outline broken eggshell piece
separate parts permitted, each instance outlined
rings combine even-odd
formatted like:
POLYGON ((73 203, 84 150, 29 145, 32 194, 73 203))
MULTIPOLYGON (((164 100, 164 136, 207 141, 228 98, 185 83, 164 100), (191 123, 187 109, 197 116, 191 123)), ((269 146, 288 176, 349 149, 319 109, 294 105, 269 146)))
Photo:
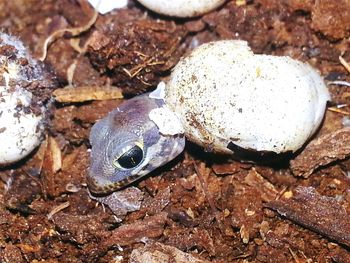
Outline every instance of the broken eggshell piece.
POLYGON ((246 41, 234 40, 224 40, 201 45, 180 61, 174 69, 165 88, 164 95, 165 107, 158 109, 154 109, 150 114, 151 119, 156 123, 162 133, 169 134, 178 133, 179 126, 172 133, 166 123, 173 123, 174 114, 182 125, 186 138, 202 146, 207 150, 222 153, 233 153, 228 147, 231 143, 247 150, 264 151, 279 153, 298 150, 314 133, 322 122, 327 102, 330 98, 328 90, 322 78, 317 71, 308 64, 286 57, 253 54, 246 41), (168 115, 168 121, 165 120, 168 115))
POLYGON ((103 15, 108 13, 115 9, 127 8, 128 0, 88 0, 88 1, 100 14, 104 14, 103 15))

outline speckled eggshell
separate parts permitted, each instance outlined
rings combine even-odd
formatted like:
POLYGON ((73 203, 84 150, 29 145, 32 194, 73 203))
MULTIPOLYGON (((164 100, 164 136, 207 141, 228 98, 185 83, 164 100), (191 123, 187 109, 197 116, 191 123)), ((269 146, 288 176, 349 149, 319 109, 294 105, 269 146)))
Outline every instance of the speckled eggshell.
POLYGON ((181 17, 193 17, 198 16, 211 11, 215 9, 225 2, 225 0, 138 0, 140 3, 149 9, 157 13, 170 16, 181 17))
POLYGON ((5 52, 0 52, 0 168, 14 163, 28 156, 41 142, 44 137, 44 125, 46 112, 46 108, 41 103, 38 97, 34 97, 33 93, 27 87, 33 87, 32 83, 36 82, 39 84, 44 77, 43 69, 36 60, 31 57, 21 41, 14 36, 8 35, 4 33, 0 33, 0 49, 5 52))
POLYGON ((288 57, 282 57, 266 55, 254 55, 245 41, 235 40, 213 42, 199 46, 188 56, 182 59, 174 69, 165 90, 165 101, 168 107, 177 114, 184 127, 187 138, 214 152, 230 153, 226 145, 231 142, 246 149, 261 151, 270 151, 278 153, 298 150, 312 135, 317 129, 322 121, 324 115, 326 104, 330 98, 328 90, 322 78, 317 71, 307 64, 288 57))
POLYGON ((0 156, 0 167, 3 165, 7 165, 13 163, 22 159, 35 149, 40 143, 42 141, 44 128, 43 124, 44 114, 35 114, 27 109, 31 106, 32 95, 31 93, 20 88, 9 93, 5 87, 0 86, 0 113, 0 139, 1 143, 0 156))

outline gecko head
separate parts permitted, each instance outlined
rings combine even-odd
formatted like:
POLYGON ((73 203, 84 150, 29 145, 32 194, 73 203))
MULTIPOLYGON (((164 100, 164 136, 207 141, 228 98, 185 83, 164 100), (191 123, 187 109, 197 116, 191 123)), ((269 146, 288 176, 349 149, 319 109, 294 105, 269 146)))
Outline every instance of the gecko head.
POLYGON ((92 128, 90 135, 90 142, 92 146, 89 172, 87 176, 87 180, 90 191, 96 194, 105 194, 119 189, 131 183, 173 159, 182 152, 184 148, 185 140, 183 136, 170 136, 162 135, 154 122, 149 119, 148 115, 152 108, 156 107, 155 101, 145 96, 140 96, 125 102, 118 109, 113 111, 106 117, 98 121, 92 128))

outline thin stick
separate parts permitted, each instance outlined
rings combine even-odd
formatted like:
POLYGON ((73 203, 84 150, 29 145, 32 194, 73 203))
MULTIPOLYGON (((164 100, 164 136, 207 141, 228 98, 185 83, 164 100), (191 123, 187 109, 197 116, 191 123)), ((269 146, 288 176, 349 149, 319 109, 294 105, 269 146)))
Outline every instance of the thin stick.
POLYGON ((345 115, 350 115, 350 112, 345 111, 338 108, 333 107, 329 107, 331 108, 328 108, 328 110, 334 112, 339 113, 345 115))
POLYGON ((47 38, 46 39, 43 46, 43 53, 41 57, 38 59, 43 62, 46 58, 49 45, 51 44, 66 33, 71 33, 73 37, 78 35, 90 29, 95 23, 98 17, 98 12, 97 10, 101 0, 100 0, 97 6, 94 11, 94 13, 92 17, 88 22, 86 25, 80 27, 60 29, 54 32, 47 38))
POLYGON ((350 66, 346 60, 341 56, 339 56, 339 60, 340 62, 349 73, 350 73, 350 66))

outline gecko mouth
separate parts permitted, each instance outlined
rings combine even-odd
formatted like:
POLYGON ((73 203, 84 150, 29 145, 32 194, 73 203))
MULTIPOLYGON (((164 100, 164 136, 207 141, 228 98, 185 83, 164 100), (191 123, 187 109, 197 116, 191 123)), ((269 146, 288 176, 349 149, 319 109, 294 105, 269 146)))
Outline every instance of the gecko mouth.
POLYGON ((137 175, 132 175, 127 178, 124 179, 117 182, 113 182, 108 180, 104 180, 103 182, 99 180, 97 180, 89 175, 87 177, 87 184, 90 191, 94 194, 99 195, 103 195, 108 194, 115 191, 120 190, 135 181, 142 177, 143 177, 143 175, 135 174, 137 175))

